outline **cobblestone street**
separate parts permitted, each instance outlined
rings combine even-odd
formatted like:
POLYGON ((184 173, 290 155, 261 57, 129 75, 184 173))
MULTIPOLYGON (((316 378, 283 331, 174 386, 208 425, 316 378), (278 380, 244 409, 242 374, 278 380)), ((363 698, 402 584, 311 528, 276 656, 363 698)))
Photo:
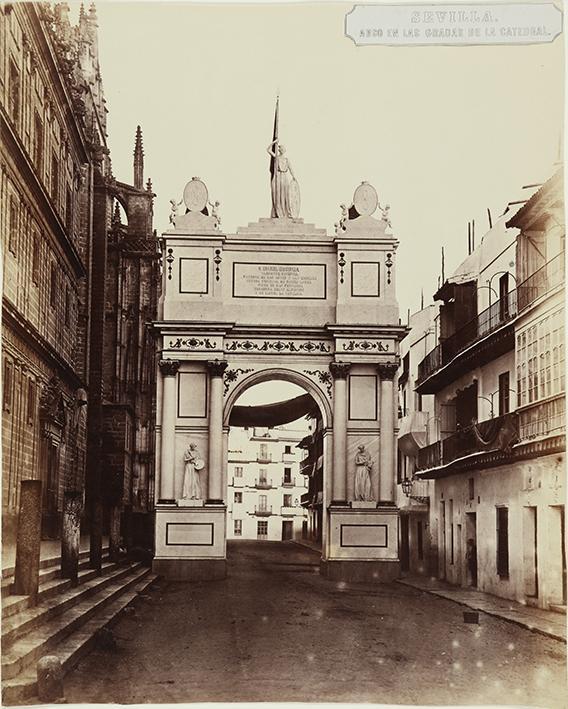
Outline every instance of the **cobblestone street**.
POLYGON ((248 542, 229 543, 227 579, 193 584, 158 581, 114 627, 117 650, 95 649, 66 679, 66 697, 69 702, 142 703, 146 702, 315 701, 429 704, 513 704, 564 707, 566 695, 565 644, 481 613, 479 626, 463 623, 463 606, 400 584, 376 586, 335 584, 319 576, 319 554, 291 543, 248 542))

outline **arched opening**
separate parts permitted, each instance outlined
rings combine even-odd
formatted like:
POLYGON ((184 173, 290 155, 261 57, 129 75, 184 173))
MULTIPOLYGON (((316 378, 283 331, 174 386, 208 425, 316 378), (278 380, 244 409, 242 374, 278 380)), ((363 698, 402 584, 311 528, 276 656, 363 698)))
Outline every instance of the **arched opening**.
POLYGON ((324 509, 324 427, 329 422, 330 412, 320 392, 300 375, 292 372, 272 371, 254 375, 243 381, 228 399, 225 414, 227 437, 226 480, 227 508, 227 538, 232 544, 242 540, 301 543, 321 551, 324 509))

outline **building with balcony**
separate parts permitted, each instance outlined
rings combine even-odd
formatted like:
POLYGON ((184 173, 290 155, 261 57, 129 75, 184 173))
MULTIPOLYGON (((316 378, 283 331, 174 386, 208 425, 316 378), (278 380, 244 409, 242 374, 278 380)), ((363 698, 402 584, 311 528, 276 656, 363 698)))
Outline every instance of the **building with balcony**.
POLYGON ((557 174, 498 219, 479 246, 434 295, 441 302, 437 344, 418 365, 417 394, 435 394, 436 439, 418 451, 415 476, 421 480, 435 480, 435 498, 431 504, 438 526, 438 576, 455 585, 474 585, 485 592, 546 608, 566 605, 566 582, 564 520, 564 292, 564 221, 561 173, 557 174))
POLYGON ((434 413, 434 396, 430 394, 419 394, 415 390, 419 362, 435 347, 438 312, 438 305, 431 304, 410 316, 409 321, 410 332, 401 343, 401 360, 398 379, 398 389, 399 399, 396 502, 401 514, 399 547, 402 573, 409 572, 413 574, 437 574, 437 528, 435 515, 430 514, 434 491, 434 482, 415 478, 417 456, 421 450, 437 439, 437 423, 434 413))
POLYGON ((295 429, 292 425, 270 428, 249 427, 245 428, 231 427, 229 438, 228 467, 227 475, 228 485, 228 519, 227 539, 289 540, 302 538, 306 533, 308 515, 299 502, 306 491, 305 479, 300 473, 302 453, 296 446, 305 435, 305 429, 295 429))

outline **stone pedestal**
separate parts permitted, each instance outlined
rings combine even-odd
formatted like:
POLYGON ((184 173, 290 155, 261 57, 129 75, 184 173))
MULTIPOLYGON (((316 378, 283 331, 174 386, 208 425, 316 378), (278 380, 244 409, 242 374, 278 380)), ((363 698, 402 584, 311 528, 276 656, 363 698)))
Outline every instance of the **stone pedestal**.
POLYGON ((352 507, 340 507, 330 506, 328 513, 328 552, 321 564, 321 574, 330 579, 351 582, 381 583, 394 581, 400 574, 400 564, 398 554, 398 525, 399 511, 395 506, 367 507, 356 507, 354 502, 352 507))
POLYGON ((80 547, 80 527, 82 508, 82 493, 75 491, 68 491, 64 493, 63 517, 61 545, 61 574, 63 578, 68 578, 76 585, 78 578, 78 570, 80 547))
POLYGON ((226 505, 205 505, 198 507, 174 507, 167 505, 157 505, 156 510, 156 547, 152 570, 170 580, 185 580, 196 581, 220 579, 226 577, 226 505))

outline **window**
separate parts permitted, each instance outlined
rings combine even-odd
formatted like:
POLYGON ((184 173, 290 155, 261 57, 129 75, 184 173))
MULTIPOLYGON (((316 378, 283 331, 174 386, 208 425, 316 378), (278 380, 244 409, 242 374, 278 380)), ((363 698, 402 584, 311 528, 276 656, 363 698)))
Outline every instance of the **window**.
POLYGON ((16 254, 19 228, 19 204, 16 198, 12 195, 9 202, 9 216, 8 249, 14 254, 16 254))
POLYGON ((257 524, 257 537, 259 538, 263 538, 267 537, 268 533, 268 522, 266 521, 258 521, 257 524))
POLYGON ((264 511, 268 510, 267 509, 267 495, 260 495, 259 498, 259 510, 264 511))
POLYGON ((508 371, 499 375, 499 387, 498 392, 499 396, 498 405, 498 415, 500 416, 509 413, 510 409, 509 390, 510 392, 509 381, 509 373, 508 371))
POLYGON ((509 577, 509 560, 508 537, 508 507, 496 507, 496 526, 497 548, 497 573, 499 577, 505 579, 509 577))
POLYGON ((44 141, 43 130, 43 124, 39 114, 35 111, 34 122, 34 133, 32 149, 32 158, 38 170, 41 170, 43 166, 43 145, 44 141))
POLYGON ((9 83, 8 110, 15 124, 18 122, 20 115, 20 74, 14 61, 10 60, 9 73, 9 83))
POLYGON ((68 286, 66 286, 65 293, 65 324, 68 328, 70 326, 71 318, 71 295, 70 290, 68 286))
POLYGON ((51 163, 51 193, 55 208, 58 208, 59 192, 59 162, 55 153, 53 153, 51 163))
POLYGON ((291 507, 292 505, 292 495, 290 494, 284 494, 283 497, 283 506, 286 507, 291 507))
POLYGON ((284 470, 284 483, 291 483, 291 468, 287 467, 285 467, 284 470))
POLYGON ((235 466, 234 471, 234 477, 236 477, 241 478, 243 475, 243 467, 241 466, 235 466))
POLYGON ((475 489, 474 478, 470 477, 468 480, 469 498, 470 501, 475 499, 475 489))
POLYGON ((38 233, 34 231, 33 235, 32 252, 32 280, 37 286, 39 279, 40 250, 40 245, 41 241, 38 233))
POLYGON ((13 380, 13 364, 7 360, 4 361, 3 376, 3 409, 7 411, 11 411, 13 380))
POLYGON ((36 403, 36 385, 35 381, 31 377, 28 380, 27 413, 27 418, 29 424, 33 423, 35 415, 36 403))
POLYGON ((268 482, 267 481, 267 469, 263 468, 259 468, 259 482, 264 483, 268 482))
POLYGON ((563 312, 560 310, 543 318, 537 323, 527 328, 517 335, 516 346, 517 372, 517 406, 521 407, 534 402, 563 392, 565 387, 564 368, 564 351, 563 347, 564 333, 563 312))
POLYGON ((68 186, 66 191, 65 214, 65 218, 66 228, 69 236, 72 237, 74 236, 73 202, 71 189, 68 186))
POLYGON ((508 295, 509 291, 509 274, 505 272, 499 279, 499 308, 500 320, 504 320, 508 318, 509 314, 509 299, 508 295))
POLYGON ((56 264, 52 262, 51 264, 50 277, 50 306, 55 308, 57 299, 57 269, 56 264))
POLYGON ((285 445, 284 452, 286 454, 291 454, 291 446, 289 445, 285 445))
POLYGON ((234 495, 234 502, 238 504, 243 502, 243 493, 241 492, 235 492, 234 495))
POLYGON ((234 536, 242 536, 242 520, 234 520, 234 536))

